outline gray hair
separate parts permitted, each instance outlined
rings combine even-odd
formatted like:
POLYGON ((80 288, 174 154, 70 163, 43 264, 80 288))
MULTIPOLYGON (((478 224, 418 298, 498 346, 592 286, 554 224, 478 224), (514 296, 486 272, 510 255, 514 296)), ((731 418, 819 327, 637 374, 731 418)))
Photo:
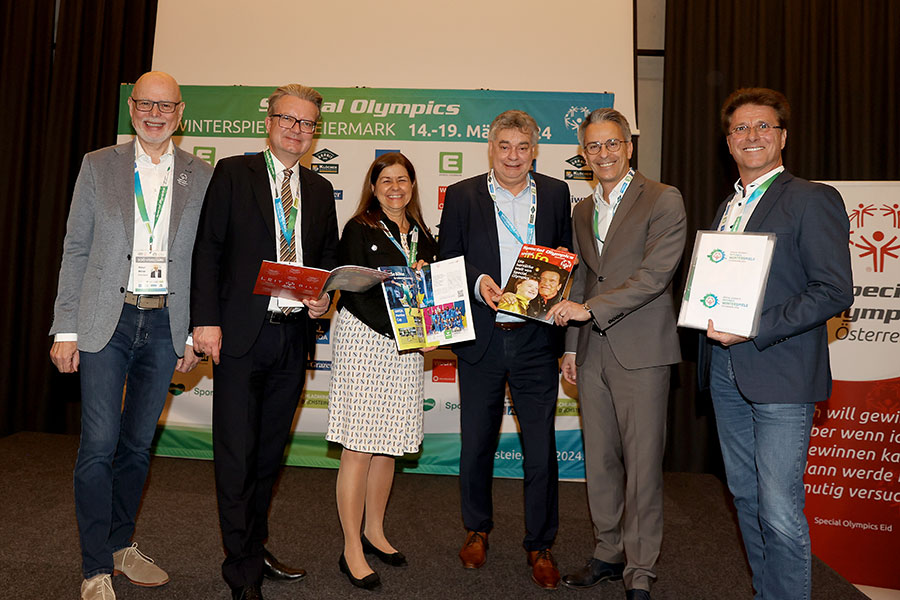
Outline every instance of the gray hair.
POLYGON ((623 134, 625 142, 631 142, 632 138, 631 130, 628 122, 624 115, 615 109, 609 108, 602 108, 593 110, 588 117, 583 120, 579 126, 577 133, 579 144, 583 146, 586 128, 591 124, 603 122, 610 122, 619 126, 623 134))
POLYGON ((285 96, 291 96, 314 103, 320 114, 323 102, 323 98, 319 92, 313 88, 299 84, 294 83, 285 85, 279 87, 269 96, 268 103, 267 116, 270 117, 275 113, 275 106, 278 100, 285 96))
POLYGON ((534 118, 524 111, 516 110, 508 110, 495 117, 490 126, 488 137, 489 142, 495 141, 498 131, 508 129, 516 129, 530 136, 532 145, 537 145, 539 136, 539 128, 534 118))

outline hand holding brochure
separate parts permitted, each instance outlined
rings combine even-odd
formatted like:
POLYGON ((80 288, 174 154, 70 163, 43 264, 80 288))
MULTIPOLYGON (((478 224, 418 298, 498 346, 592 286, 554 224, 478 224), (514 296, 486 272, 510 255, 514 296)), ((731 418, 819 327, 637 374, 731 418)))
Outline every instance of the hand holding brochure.
POLYGON ((546 313, 568 295, 571 274, 576 262, 576 255, 569 252, 524 243, 497 306, 499 311, 541 321, 547 323, 553 322, 546 318, 546 313))
POLYGON ((775 234, 698 231, 696 238, 683 300, 677 325, 706 331, 708 319, 712 320, 716 330, 751 338, 756 336, 771 262, 776 240, 775 234))
POLYGON ((261 265, 256 284, 253 290, 255 294, 267 295, 299 301, 305 298, 319 298, 322 293, 338 289, 356 292, 362 292, 387 279, 388 275, 376 269, 350 265, 339 267, 331 271, 298 265, 263 261, 261 265))
POLYGON ((390 277, 381 284, 390 314, 392 327, 399 351, 408 350, 454 343, 474 339, 475 335, 470 316, 471 312, 466 279, 464 259, 459 257, 425 265, 420 271, 403 266, 388 266, 379 268, 390 277))

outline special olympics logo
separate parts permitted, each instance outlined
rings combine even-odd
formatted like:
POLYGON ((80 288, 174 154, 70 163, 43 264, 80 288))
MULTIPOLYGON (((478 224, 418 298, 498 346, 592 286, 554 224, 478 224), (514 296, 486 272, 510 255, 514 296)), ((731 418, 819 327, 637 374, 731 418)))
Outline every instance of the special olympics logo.
POLYGON ((700 299, 701 303, 706 307, 711 309, 715 307, 718 303, 718 299, 716 295, 709 293, 700 299))
POLYGON ((866 267, 868 272, 884 273, 886 258, 900 258, 900 241, 898 241, 898 231, 900 231, 900 203, 884 203, 876 208, 875 204, 867 204, 859 203, 855 209, 851 210, 848 214, 851 223, 850 240, 850 249, 859 249, 858 258, 863 259, 871 258, 871 265, 866 267), (872 219, 877 217, 877 212, 881 213, 872 226, 872 219), (869 216, 869 223, 865 221, 869 216))
POLYGON ((567 112, 565 116, 565 124, 568 129, 577 130, 582 121, 591 113, 590 109, 584 106, 578 107, 572 106, 567 112))
POLYGON ((707 256, 710 261, 714 263, 718 263, 725 259, 725 254, 723 250, 717 248, 711 251, 707 256))

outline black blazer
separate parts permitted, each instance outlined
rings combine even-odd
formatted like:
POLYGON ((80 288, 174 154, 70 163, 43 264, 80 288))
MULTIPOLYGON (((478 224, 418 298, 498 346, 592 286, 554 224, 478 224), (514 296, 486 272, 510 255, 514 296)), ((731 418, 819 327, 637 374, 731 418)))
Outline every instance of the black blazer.
MULTIPOLYGON (((442 260, 464 255, 470 295, 479 276, 487 273, 501 288, 505 282, 500 280, 500 258, 495 209, 487 188, 487 173, 451 185, 446 192, 439 233, 439 255, 442 260)), ((535 226, 535 244, 547 247, 572 249, 571 206, 569 189, 565 182, 533 172, 537 190, 537 212, 535 226)), ((472 309, 476 340, 454 345, 454 352, 461 358, 471 363, 477 362, 484 354, 494 330, 495 312, 472 296, 472 309)), ((534 322, 533 326, 544 327, 561 353, 563 329, 534 322)))
MULTIPOLYGON (((207 190, 194 248, 191 290, 191 326, 220 326, 222 330, 222 352, 231 356, 242 356, 250 349, 262 326, 270 297, 252 294, 262 260, 277 261, 275 248, 276 232, 273 211, 273 200, 263 154, 226 157, 217 164, 207 190)), ((331 270, 337 265, 337 222, 332 185, 328 180, 298 164, 301 196, 299 217, 301 222, 300 237, 303 265, 331 270)), ((308 320, 307 311, 303 311, 304 319, 308 320)))
MULTIPOLYGON (((341 265, 355 265, 376 268, 382 266, 406 266, 406 261, 403 255, 380 228, 374 228, 351 219, 345 226, 338 247, 338 260, 341 265)), ((389 337, 394 338, 388 310, 381 285, 377 285, 364 292, 358 293, 342 291, 338 303, 338 309, 345 307, 356 317, 376 332, 389 337)), ((435 262, 437 253, 437 243, 428 231, 420 224, 410 221, 420 229, 416 260, 424 260, 429 263, 435 262)), ((398 241, 400 235, 398 225, 385 217, 384 222, 398 241)))

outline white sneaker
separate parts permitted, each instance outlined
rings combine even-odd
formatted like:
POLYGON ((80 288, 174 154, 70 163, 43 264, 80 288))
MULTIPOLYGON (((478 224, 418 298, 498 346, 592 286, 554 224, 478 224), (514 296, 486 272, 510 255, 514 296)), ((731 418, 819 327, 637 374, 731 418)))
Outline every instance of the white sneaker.
POLYGON ((112 586, 110 574, 100 574, 88 579, 83 580, 81 588, 81 600, 115 600, 115 594, 112 586))
POLYGON ((167 573, 155 564, 153 560, 142 553, 137 548, 137 544, 133 542, 132 546, 121 549, 113 554, 114 568, 114 574, 124 574, 128 580, 139 586, 154 587, 166 584, 169 580, 167 573))

